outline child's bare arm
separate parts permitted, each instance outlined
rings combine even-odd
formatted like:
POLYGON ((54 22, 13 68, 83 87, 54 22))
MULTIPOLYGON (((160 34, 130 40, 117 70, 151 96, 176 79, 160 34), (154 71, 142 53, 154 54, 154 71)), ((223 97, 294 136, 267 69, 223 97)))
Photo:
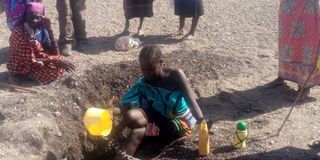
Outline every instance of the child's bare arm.
POLYGON ((175 75, 177 82, 178 82, 182 92, 183 96, 185 99, 188 105, 189 106, 194 108, 192 109, 195 113, 196 117, 199 123, 200 122, 203 120, 203 115, 201 110, 197 102, 193 91, 190 86, 186 76, 185 75, 183 71, 179 69, 180 70, 173 71, 176 72, 175 75))
POLYGON ((109 109, 111 116, 111 117, 120 115, 121 114, 125 112, 129 109, 128 105, 122 106, 121 107, 119 103, 117 106, 109 109))

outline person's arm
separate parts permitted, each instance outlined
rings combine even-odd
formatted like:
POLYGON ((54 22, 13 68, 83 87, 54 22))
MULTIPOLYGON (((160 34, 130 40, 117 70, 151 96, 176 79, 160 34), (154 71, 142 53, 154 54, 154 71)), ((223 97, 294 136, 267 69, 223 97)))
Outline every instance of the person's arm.
POLYGON ((175 73, 174 77, 176 77, 176 79, 182 92, 183 96, 185 99, 189 107, 193 107, 191 109, 191 111, 196 112, 194 113, 199 123, 203 120, 203 115, 201 110, 196 100, 196 98, 193 91, 190 86, 187 78, 182 70, 179 69, 174 71, 175 73))
POLYGON ((127 105, 123 106, 119 105, 121 104, 116 104, 118 105, 114 107, 109 109, 110 114, 113 119, 114 116, 118 116, 121 115, 121 114, 126 112, 129 108, 127 105))

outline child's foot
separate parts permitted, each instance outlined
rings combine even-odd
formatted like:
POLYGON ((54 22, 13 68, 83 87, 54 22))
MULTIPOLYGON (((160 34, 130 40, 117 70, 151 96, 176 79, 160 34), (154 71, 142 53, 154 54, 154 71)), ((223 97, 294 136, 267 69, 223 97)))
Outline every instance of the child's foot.
POLYGON ((170 35, 171 37, 175 37, 179 36, 184 35, 184 30, 178 30, 177 32, 170 35))
MULTIPOLYGON (((298 102, 300 102, 307 98, 310 93, 310 88, 307 88, 303 89, 303 90, 300 97, 297 101, 298 102)), ((294 102, 296 99, 301 89, 300 87, 300 89, 290 96, 289 99, 291 102, 294 102)))
POLYGON ((282 86, 286 84, 283 78, 277 77, 279 78, 277 78, 271 82, 263 86, 265 89, 271 89, 276 88, 282 86))

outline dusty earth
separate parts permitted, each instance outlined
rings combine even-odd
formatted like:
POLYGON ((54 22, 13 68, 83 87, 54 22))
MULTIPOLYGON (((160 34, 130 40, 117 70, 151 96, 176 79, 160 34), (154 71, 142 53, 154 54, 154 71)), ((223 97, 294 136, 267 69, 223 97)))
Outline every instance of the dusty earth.
MULTIPOLYGON (((154 2, 155 10, 155 16, 146 20, 145 27, 145 36, 140 39, 146 44, 159 44, 166 56, 165 65, 183 69, 189 78, 193 88, 199 97, 198 101, 207 119, 212 120, 213 124, 210 129, 211 141, 211 154, 207 157, 199 157, 197 153, 197 130, 194 135, 165 147, 164 151, 153 152, 154 146, 150 146, 138 152, 137 156, 142 159, 298 159, 320 159, 320 145, 316 143, 320 138, 320 129, 319 86, 313 89, 308 99, 297 105, 280 135, 274 136, 292 105, 287 99, 289 94, 296 88, 295 84, 288 83, 289 87, 282 87, 269 90, 262 87, 277 76, 277 14, 279 2, 275 0, 212 0, 204 1, 205 9, 205 14, 200 20, 197 32, 197 37, 190 41, 180 42, 176 39, 165 37, 178 29, 178 18, 173 15, 173 10, 169 8, 166 0, 159 0, 154 2), (230 145, 237 121, 242 119, 246 120, 250 126, 248 146, 245 150, 233 150, 230 145)), ((140 48, 136 48, 128 52, 118 52, 113 49, 113 44, 121 31, 124 24, 122 5, 119 1, 91 0, 87 2, 87 27, 89 43, 87 49, 80 53, 76 52, 67 59, 75 63, 77 67, 77 72, 71 74, 67 74, 61 79, 48 85, 29 87, 38 93, 33 93, 4 87, 0 87, 0 159, 9 160, 27 159, 32 160, 44 159, 48 160, 63 159, 112 159, 118 145, 123 139, 106 140, 90 137, 86 132, 82 123, 82 117, 85 110, 91 106, 101 106, 113 96, 120 96, 128 89, 140 74, 136 59, 140 48)), ((8 52, 8 38, 10 33, 6 26, 3 13, 0 22, 0 81, 7 83, 7 74, 5 65, 8 52)), ((54 0, 44 2, 47 8, 47 14, 51 19, 57 38, 58 34, 57 14, 54 0)), ((133 34, 138 23, 134 20, 132 30, 133 34)), ((186 30, 191 26, 188 22, 186 30)))

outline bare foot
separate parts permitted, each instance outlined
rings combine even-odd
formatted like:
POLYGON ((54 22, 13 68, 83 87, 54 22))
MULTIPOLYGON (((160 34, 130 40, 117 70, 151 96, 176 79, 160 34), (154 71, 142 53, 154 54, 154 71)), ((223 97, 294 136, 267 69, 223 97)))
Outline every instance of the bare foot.
POLYGON ((180 39, 181 41, 190 40, 194 38, 195 37, 191 34, 188 34, 186 35, 180 39))
POLYGON ((178 30, 177 32, 170 35, 171 37, 175 37, 180 36, 184 34, 184 30, 178 30))
POLYGON ((271 89, 276 88, 282 86, 286 84, 283 78, 277 77, 279 78, 277 78, 271 82, 265 85, 264 86, 265 89, 271 89))
MULTIPOLYGON (((305 88, 305 90, 304 88, 301 94, 301 95, 297 101, 298 102, 302 101, 307 98, 310 93, 310 88, 305 88)), ((298 97, 298 95, 301 90, 301 89, 300 87, 298 91, 297 91, 289 97, 289 100, 292 102, 296 101, 296 100, 298 97)))

